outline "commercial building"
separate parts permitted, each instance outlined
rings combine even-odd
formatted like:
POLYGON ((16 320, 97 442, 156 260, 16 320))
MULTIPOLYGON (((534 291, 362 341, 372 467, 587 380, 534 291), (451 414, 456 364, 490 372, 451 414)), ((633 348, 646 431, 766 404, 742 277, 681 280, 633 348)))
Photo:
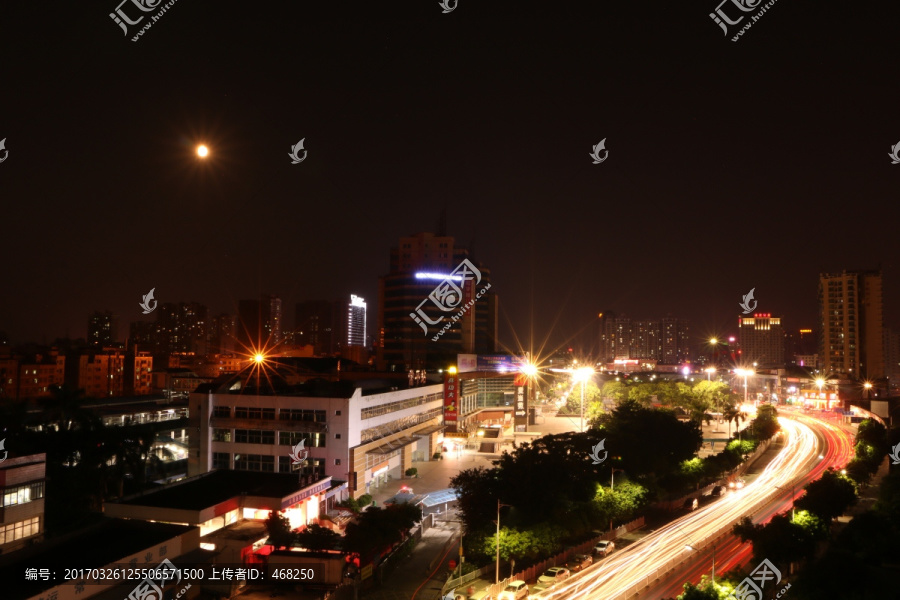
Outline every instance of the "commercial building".
POLYGON ((389 273, 379 278, 379 309, 376 336, 376 363, 380 370, 426 370, 433 372, 453 364, 458 353, 490 354, 495 351, 497 340, 497 322, 498 298, 490 289, 490 271, 483 264, 470 261, 468 250, 456 246, 453 236, 420 233, 399 239, 399 246, 391 248, 389 273))
POLYGON ((23 455, 12 458, 8 457, 11 448, 0 450, 0 458, 6 458, 0 464, 0 556, 4 555, 42 539, 44 531, 44 504, 46 469, 46 454, 23 455))
POLYGON ((818 293, 821 324, 821 341, 819 355, 824 373, 833 373, 856 379, 877 379, 885 377, 883 318, 882 277, 881 271, 844 271, 840 273, 820 275, 818 293))
POLYGON ((327 476, 349 483, 349 494, 357 497, 384 484, 389 477, 399 478, 416 461, 430 459, 435 450, 442 427, 443 389, 441 385, 408 385, 406 378, 378 379, 378 374, 359 372, 356 380, 339 379, 345 375, 338 365, 337 381, 330 381, 309 371, 305 365, 316 363, 316 359, 282 358, 268 361, 259 372, 255 369, 202 386, 190 395, 191 430, 200 432, 190 437, 189 475, 195 475, 215 469, 294 473, 309 485, 327 476), (304 464, 296 464, 290 455, 301 441, 308 455, 304 464))
POLYGON ((778 368, 784 366, 784 333, 780 317, 772 317, 770 313, 756 313, 751 317, 738 317, 738 336, 742 359, 745 364, 756 363, 761 368, 778 368))

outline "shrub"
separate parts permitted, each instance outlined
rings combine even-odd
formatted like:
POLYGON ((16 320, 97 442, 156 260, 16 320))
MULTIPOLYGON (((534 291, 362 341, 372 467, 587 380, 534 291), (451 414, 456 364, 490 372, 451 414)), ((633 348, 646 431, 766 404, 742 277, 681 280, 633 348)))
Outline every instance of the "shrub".
POLYGON ((367 506, 373 502, 373 497, 369 494, 363 494, 357 501, 360 508, 367 506))
POLYGON ((442 459, 442 455, 441 452, 435 452, 433 455, 433 460, 437 460, 442 459))
POLYGON ((417 468, 413 467, 410 467, 412 468, 408 468, 405 472, 406 477, 415 477, 417 474, 417 468))

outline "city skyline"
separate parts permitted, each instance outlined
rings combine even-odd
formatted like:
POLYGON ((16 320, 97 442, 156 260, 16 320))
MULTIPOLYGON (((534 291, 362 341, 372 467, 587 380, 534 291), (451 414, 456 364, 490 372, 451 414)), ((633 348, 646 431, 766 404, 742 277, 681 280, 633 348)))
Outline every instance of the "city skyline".
POLYGON ((135 44, 106 15, 71 9, 49 21, 35 6, 4 6, 7 22, 43 22, 45 36, 13 28, 5 41, 29 60, 4 72, 7 92, 0 99, 0 111, 16 118, 0 126, 8 158, 0 165, 0 185, 16 226, 6 228, 7 247, 22 250, 3 275, 0 326, 16 342, 82 336, 86 315, 108 308, 127 321, 151 288, 159 302, 202 302, 218 315, 242 299, 276 293, 288 308, 303 300, 359 294, 376 305, 378 277, 388 272, 387 250, 399 237, 437 229, 441 213, 458 244, 491 268, 501 347, 557 348, 592 330, 600 311, 686 318, 697 336, 736 326, 742 296, 754 288, 758 309, 801 327, 817 324, 816 284, 820 273, 879 268, 884 272, 885 324, 896 329, 900 279, 890 244, 898 209, 889 199, 900 171, 887 154, 900 138, 900 121, 884 81, 891 66, 888 25, 899 7, 886 7, 866 24, 865 43, 838 48, 830 42, 833 13, 782 4, 734 44, 705 13, 666 8, 653 16, 639 6, 576 6, 530 9, 464 5, 447 15, 431 6, 395 7, 284 6, 277 21, 261 7, 244 7, 240 21, 181 2, 135 44), (46 159, 62 139, 78 147, 63 160, 46 159), (603 139, 606 158, 597 165, 590 152, 603 139), (288 155, 301 139, 304 160, 296 164, 288 155), (66 99, 48 110, 42 99, 59 97, 62 88, 66 99), (798 29, 811 38, 801 49, 794 42, 798 29), (287 69, 284 56, 304 57, 287 69), (863 98, 866 111, 852 109, 863 98))

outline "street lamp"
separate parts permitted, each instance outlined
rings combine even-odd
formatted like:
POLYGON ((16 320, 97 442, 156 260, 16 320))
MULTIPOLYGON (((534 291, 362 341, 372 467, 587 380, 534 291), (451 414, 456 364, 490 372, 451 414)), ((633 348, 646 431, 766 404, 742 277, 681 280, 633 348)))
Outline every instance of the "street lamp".
POLYGON ((584 432, 584 406, 585 386, 586 382, 593 376, 595 372, 593 368, 587 367, 581 367, 575 371, 575 378, 576 382, 581 381, 581 405, 580 409, 581 415, 580 414, 581 422, 580 431, 584 432))
POLYGON ((739 369, 741 368, 733 370, 735 374, 744 378, 744 404, 748 404, 748 392, 747 377, 755 374, 753 370, 749 369, 739 369))
POLYGON ((620 472, 624 472, 624 470, 622 469, 617 469, 613 467, 612 469, 611 476, 611 491, 614 490, 614 474, 616 471, 620 472))
POLYGON ((196 150, 197 154, 200 158, 205 158, 209 155, 209 150, 207 146, 202 144, 198 146, 196 150))
POLYGON ((874 385, 870 382, 866 381, 863 386, 866 391, 866 398, 869 399, 871 398, 871 390, 873 386, 874 385))
MULTIPOLYGON (((713 544, 713 552, 712 563, 711 580, 713 585, 715 585, 715 564, 716 546, 717 545, 713 544)), ((685 545, 685 548, 692 551, 696 551, 697 549, 690 545, 685 545)))
POLYGON ((711 381, 711 374, 716 372, 718 370, 714 367, 710 367, 705 369, 705 373, 706 372, 708 377, 708 381, 711 381))

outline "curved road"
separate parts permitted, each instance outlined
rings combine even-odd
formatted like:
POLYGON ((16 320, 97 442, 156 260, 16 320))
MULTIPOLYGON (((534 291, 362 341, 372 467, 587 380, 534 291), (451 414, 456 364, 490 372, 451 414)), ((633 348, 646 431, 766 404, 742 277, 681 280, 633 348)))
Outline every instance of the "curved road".
POLYGON ((793 484, 797 498, 803 493, 802 487, 808 480, 815 479, 829 466, 843 466, 852 454, 851 438, 847 432, 824 420, 802 415, 781 418, 783 448, 753 481, 710 505, 666 525, 582 573, 547 590, 537 597, 548 600, 558 600, 571 598, 601 600, 624 600, 640 593, 642 598, 664 598, 679 595, 684 581, 699 582, 701 575, 711 571, 713 544, 716 550, 716 570, 721 573, 750 559, 752 549, 750 543, 744 544, 730 532, 732 525, 744 516, 756 513, 754 522, 765 522, 790 504, 793 484))

